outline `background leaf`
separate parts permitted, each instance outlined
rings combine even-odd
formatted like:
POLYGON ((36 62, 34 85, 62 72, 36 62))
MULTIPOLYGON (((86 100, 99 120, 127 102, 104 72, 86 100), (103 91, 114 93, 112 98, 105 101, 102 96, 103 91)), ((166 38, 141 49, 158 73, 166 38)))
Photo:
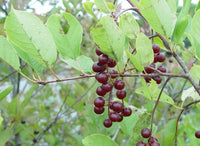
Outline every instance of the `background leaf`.
POLYGON ((20 64, 19 59, 15 51, 7 40, 2 36, 0 36, 0 58, 1 58, 7 63, 12 66, 15 70, 20 71, 20 64))
POLYGON ((12 42, 34 58, 41 63, 46 62, 50 65, 55 62, 57 55, 56 47, 54 43, 53 39, 50 33, 43 23, 34 15, 30 13, 22 11, 20 11, 12 9, 7 18, 6 17, 5 27, 7 35, 10 41, 12 42))
POLYGON ((100 134, 94 134, 89 136, 88 136, 84 138, 82 142, 83 142, 84 146, 117 146, 117 144, 108 137, 104 135, 100 134))
POLYGON ((74 59, 78 57, 80 52, 80 47, 82 39, 82 34, 83 32, 82 27, 75 17, 68 13, 64 13, 61 15, 53 15, 48 19, 47 24, 48 27, 51 32, 57 46, 58 50, 64 58, 70 58, 74 59), (69 27, 67 31, 66 31, 62 28, 66 26, 67 27, 69 27), (70 26, 67 26, 68 25, 70 26))
POLYGON ((2 100, 12 91, 13 87, 12 85, 3 90, 0 94, 0 102, 2 100))
POLYGON ((99 9, 103 12, 105 13, 109 13, 109 10, 107 6, 105 1, 103 0, 94 0, 94 2, 98 9, 99 9))

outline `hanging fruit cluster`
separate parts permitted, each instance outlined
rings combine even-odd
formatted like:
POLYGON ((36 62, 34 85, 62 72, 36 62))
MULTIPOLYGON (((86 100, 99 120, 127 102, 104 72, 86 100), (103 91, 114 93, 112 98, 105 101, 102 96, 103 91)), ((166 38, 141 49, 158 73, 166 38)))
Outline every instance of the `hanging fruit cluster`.
POLYGON ((94 112, 97 114, 102 114, 107 106, 108 110, 108 118, 104 120, 104 126, 108 128, 112 126, 112 122, 121 122, 123 119, 123 117, 130 116, 132 112, 131 108, 127 107, 124 107, 124 103, 123 100, 126 96, 126 91, 124 90, 125 84, 123 80, 121 79, 117 79, 118 71, 110 68, 112 68, 116 66, 116 62, 105 54, 100 51, 100 48, 96 47, 96 53, 99 57, 97 62, 94 63, 92 68, 94 72, 96 72, 95 78, 101 85, 96 90, 96 94, 100 97, 97 97, 94 101, 94 112), (111 97, 111 93, 113 88, 113 85, 116 90, 116 97, 122 101, 112 101, 111 97), (105 96, 108 92, 109 93, 108 97, 106 100, 105 96))

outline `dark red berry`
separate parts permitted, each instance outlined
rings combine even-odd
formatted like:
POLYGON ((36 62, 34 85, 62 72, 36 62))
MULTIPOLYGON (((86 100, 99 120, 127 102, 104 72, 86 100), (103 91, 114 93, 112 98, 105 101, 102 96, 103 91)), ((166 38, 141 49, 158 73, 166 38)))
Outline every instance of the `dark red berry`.
POLYGON ((153 63, 156 63, 157 61, 157 54, 154 54, 154 59, 153 63))
POLYGON ((141 133, 142 137, 147 138, 149 138, 151 134, 151 131, 147 128, 143 128, 145 129, 142 129, 141 133))
POLYGON ((156 138, 152 136, 148 139, 148 143, 150 144, 154 142, 158 142, 157 138, 156 138))
POLYGON ((117 122, 119 118, 119 114, 116 112, 111 112, 109 115, 109 119, 113 122, 117 122))
POLYGON ((200 130, 198 131, 196 131, 195 134, 196 138, 200 139, 200 130))
POLYGON ((138 146, 147 146, 145 145, 147 144, 142 141, 139 142, 135 145, 138 146))
POLYGON ((165 57, 164 54, 160 53, 158 53, 157 56, 157 61, 160 62, 164 62, 165 61, 165 57))
POLYGON ((143 73, 145 73, 146 72, 147 74, 153 73, 155 71, 152 69, 151 68, 155 68, 155 64, 153 63, 150 64, 149 67, 144 67, 144 70, 143 73), (151 68, 150 67, 151 67, 151 68))
POLYGON ((112 126, 112 121, 109 119, 105 119, 103 123, 106 128, 108 128, 112 126))
POLYGON ((153 77, 153 80, 155 80, 157 84, 160 84, 162 80, 160 76, 157 76, 153 77))
POLYGON ((124 88, 125 84, 123 80, 118 80, 114 82, 114 85, 116 89, 120 90, 124 88))
POLYGON ((105 71, 106 67, 106 65, 102 65, 98 63, 100 62, 95 62, 92 67, 93 71, 96 72, 101 72, 105 71))
POLYGON ((37 143, 37 139, 35 137, 33 140, 33 143, 37 143))
POLYGON ((99 57, 102 53, 103 54, 100 50, 100 48, 98 46, 96 49, 96 53, 99 57))
POLYGON ((170 50, 167 50, 166 55, 168 57, 172 56, 172 54, 170 50))
POLYGON ((115 101, 112 103, 112 107, 113 111, 118 112, 118 113, 122 111, 123 107, 123 104, 119 101, 115 101))
POLYGON ((105 100, 101 97, 99 97, 94 100, 94 105, 97 107, 103 107, 105 103, 105 100))
POLYGON ((118 120, 117 122, 121 122, 123 120, 123 116, 124 115, 120 114, 119 113, 118 120))
POLYGON ((124 90, 119 90, 116 92, 116 96, 120 99, 124 99, 126 96, 126 91, 124 90))
POLYGON ((108 59, 108 63, 107 63, 109 68, 110 66, 111 68, 116 66, 116 63, 113 59, 109 58, 108 59))
POLYGON ((149 83, 151 81, 151 77, 146 77, 144 78, 147 83, 149 83))
POLYGON ((109 108, 112 109, 112 107, 113 101, 110 101, 109 104, 109 108))
POLYGON ((104 96, 106 93, 106 91, 101 88, 103 87, 99 86, 96 90, 96 94, 100 96, 104 96))
POLYGON ((27 122, 25 120, 21 120, 21 124, 25 124, 27 122))
POLYGON ((95 105, 94 110, 94 112, 97 114, 102 114, 104 111, 105 110, 104 107, 96 107, 95 105))
POLYGON ((107 82, 102 84, 102 89, 106 91, 107 92, 111 91, 113 87, 113 85, 107 82))
POLYGON ((118 75, 118 72, 115 70, 113 69, 108 72, 110 73, 111 77, 112 78, 116 78, 118 76, 112 76, 113 75, 118 75))
POLYGON ((169 63, 173 63, 173 59, 169 59, 169 63))
POLYGON ((104 72, 100 72, 96 74, 95 77, 98 82, 102 83, 106 83, 108 80, 108 75, 104 72))
POLYGON ((160 66, 156 69, 159 70, 161 72, 166 73, 166 68, 164 66, 160 66))
POLYGON ((132 112, 131 108, 127 107, 124 107, 122 111, 123 116, 129 116, 133 113, 132 112))
POLYGON ((34 134, 38 134, 40 132, 38 130, 34 130, 34 134))
POLYGON ((101 54, 99 57, 99 63, 103 65, 107 63, 108 61, 108 56, 104 54, 101 54))
POLYGON ((159 146, 161 145, 157 142, 153 142, 149 145, 152 146, 159 146))
POLYGON ((160 51, 160 46, 157 44, 153 44, 152 47, 154 53, 159 53, 160 51))

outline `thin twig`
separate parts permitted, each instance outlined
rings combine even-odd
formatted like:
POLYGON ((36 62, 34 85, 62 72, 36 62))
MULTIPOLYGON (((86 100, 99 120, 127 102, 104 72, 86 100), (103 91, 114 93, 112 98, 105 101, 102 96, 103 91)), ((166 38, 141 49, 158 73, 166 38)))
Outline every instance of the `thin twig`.
POLYGON ((151 126, 150 130, 151 132, 152 135, 152 129, 154 116, 155 111, 160 99, 162 93, 166 85, 170 79, 171 78, 167 78, 167 79, 164 84, 160 92, 156 102, 154 108, 152 112, 151 126))
POLYGON ((184 108, 180 113, 178 116, 176 123, 176 127, 175 136, 175 146, 177 146, 177 137, 178 127, 178 123, 180 118, 182 114, 188 107, 192 105, 200 102, 200 100, 196 100, 190 103, 185 106, 184 107, 184 108))

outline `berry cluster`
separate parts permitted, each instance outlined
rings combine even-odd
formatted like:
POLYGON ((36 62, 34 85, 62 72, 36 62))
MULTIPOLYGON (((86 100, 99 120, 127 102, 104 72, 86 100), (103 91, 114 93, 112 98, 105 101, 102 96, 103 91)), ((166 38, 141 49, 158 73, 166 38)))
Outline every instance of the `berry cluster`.
MULTIPOLYGON (((144 66, 143 74, 151 74, 156 72, 152 69, 153 67, 155 70, 155 63, 158 62, 164 62, 165 60, 165 56, 164 54, 160 52, 160 48, 159 45, 155 44, 153 44, 152 47, 154 54, 154 59, 153 64, 152 62, 149 66, 145 67, 144 66)), ((155 80, 157 84, 160 84, 162 80, 160 76, 159 75, 157 76, 150 78, 152 77, 146 77, 144 78, 147 83, 148 83, 152 80, 151 79, 155 80)), ((157 70, 161 72, 166 73, 166 69, 165 67, 161 65, 162 66, 157 67, 157 70)))
POLYGON ((123 119, 123 117, 130 116, 132 112, 132 110, 128 107, 124 107, 123 100, 126 96, 126 92, 124 89, 125 85, 124 81, 120 79, 116 79, 118 72, 113 69, 108 69, 116 66, 116 62, 105 54, 101 52, 99 48, 97 46, 96 51, 96 53, 99 57, 97 62, 94 63, 92 68, 94 72, 96 72, 95 78, 101 85, 96 90, 96 94, 100 97, 97 97, 94 101, 94 112, 97 114, 101 114, 103 113, 105 109, 104 107, 106 106, 105 102, 108 101, 108 119, 105 119, 103 123, 105 127, 109 128, 110 127, 112 126, 112 122, 121 122, 123 119), (116 94, 117 98, 122 100, 122 102, 118 101, 111 101, 110 96, 108 100, 105 100, 104 97, 106 94, 111 92, 113 87, 117 90, 116 94))
MULTIPOLYGON (((144 128, 143 130, 142 128, 141 134, 143 138, 150 138, 148 140, 148 144, 147 145, 152 146, 160 146, 160 144, 158 142, 157 138, 156 138, 152 136, 151 137, 151 132, 148 128, 144 128)), ((137 143, 136 146, 146 146, 146 144, 145 142, 141 141, 137 143)))

